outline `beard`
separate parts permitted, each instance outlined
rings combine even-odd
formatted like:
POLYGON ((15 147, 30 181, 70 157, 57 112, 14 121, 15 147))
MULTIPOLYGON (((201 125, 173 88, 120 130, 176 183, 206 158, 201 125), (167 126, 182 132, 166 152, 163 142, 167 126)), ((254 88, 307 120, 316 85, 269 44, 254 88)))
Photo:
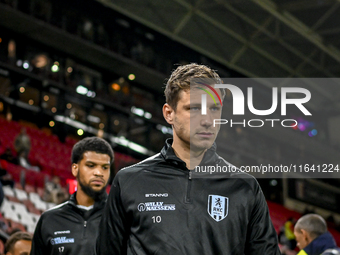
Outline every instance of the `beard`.
POLYGON ((106 184, 101 190, 97 191, 93 190, 91 186, 83 182, 82 181, 79 175, 79 173, 78 171, 77 177, 78 183, 80 186, 82 190, 85 194, 93 199, 95 200, 93 201, 100 201, 103 197, 106 191, 106 184))

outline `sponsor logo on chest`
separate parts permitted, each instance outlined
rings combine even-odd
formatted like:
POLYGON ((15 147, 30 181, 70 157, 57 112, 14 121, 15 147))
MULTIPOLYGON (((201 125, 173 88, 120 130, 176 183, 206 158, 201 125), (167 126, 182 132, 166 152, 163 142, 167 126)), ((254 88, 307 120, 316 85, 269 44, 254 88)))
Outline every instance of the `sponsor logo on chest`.
POLYGON ((51 240, 51 244, 54 245, 68 243, 74 243, 74 238, 60 237, 55 237, 57 238, 52 238, 51 240))
POLYGON ((137 208, 139 212, 148 211, 173 211, 177 208, 175 208, 175 204, 164 204, 164 202, 144 202, 146 203, 142 203, 138 204, 137 208))
POLYGON ((150 194, 145 194, 145 197, 168 197, 168 193, 148 193, 150 194))

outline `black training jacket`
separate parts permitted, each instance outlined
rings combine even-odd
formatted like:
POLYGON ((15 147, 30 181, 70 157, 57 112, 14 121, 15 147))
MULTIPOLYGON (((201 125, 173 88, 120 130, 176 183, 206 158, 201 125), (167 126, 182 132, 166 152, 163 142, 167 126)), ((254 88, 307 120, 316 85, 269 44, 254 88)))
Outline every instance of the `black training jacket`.
MULTIPOLYGON (((277 235, 272 224, 265 199, 256 179, 246 173, 225 174, 214 178, 198 176, 194 177, 193 172, 188 170, 184 162, 175 156, 169 139, 160 153, 142 162, 119 171, 114 180, 102 218, 100 225, 100 230, 96 244, 96 255, 147 255, 273 255, 280 254, 277 241, 277 235)), ((215 165, 226 166, 230 164, 217 155, 214 146, 206 152, 201 165, 215 165)))
POLYGON ((87 212, 78 208, 76 204, 75 192, 68 201, 44 212, 41 216, 38 222, 34 233, 31 252, 30 255, 85 255, 94 253, 95 242, 98 231, 99 224, 106 201, 107 197, 105 192, 104 197, 100 202, 95 202, 93 209, 87 212))

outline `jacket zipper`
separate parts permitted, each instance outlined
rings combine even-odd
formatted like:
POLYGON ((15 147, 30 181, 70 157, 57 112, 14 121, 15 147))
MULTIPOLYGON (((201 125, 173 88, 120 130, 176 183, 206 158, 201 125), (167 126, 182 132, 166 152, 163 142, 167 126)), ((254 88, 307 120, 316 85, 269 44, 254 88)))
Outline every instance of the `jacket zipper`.
POLYGON ((191 201, 192 203, 190 194, 191 192, 192 178, 192 174, 191 170, 189 170, 188 177, 188 182, 187 189, 186 198, 185 202, 187 203, 191 203, 191 201))
POLYGON ((87 221, 84 221, 84 228, 83 237, 87 236, 86 235, 87 221))

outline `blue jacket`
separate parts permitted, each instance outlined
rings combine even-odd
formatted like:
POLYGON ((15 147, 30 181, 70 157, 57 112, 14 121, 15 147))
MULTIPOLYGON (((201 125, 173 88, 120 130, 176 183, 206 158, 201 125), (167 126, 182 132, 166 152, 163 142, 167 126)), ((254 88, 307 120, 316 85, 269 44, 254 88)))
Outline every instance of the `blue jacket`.
POLYGON ((324 254, 322 255, 333 254, 331 253, 322 253, 325 251, 329 249, 338 248, 332 235, 328 232, 326 232, 315 239, 308 245, 302 250, 297 254, 300 255, 317 255, 324 254))

